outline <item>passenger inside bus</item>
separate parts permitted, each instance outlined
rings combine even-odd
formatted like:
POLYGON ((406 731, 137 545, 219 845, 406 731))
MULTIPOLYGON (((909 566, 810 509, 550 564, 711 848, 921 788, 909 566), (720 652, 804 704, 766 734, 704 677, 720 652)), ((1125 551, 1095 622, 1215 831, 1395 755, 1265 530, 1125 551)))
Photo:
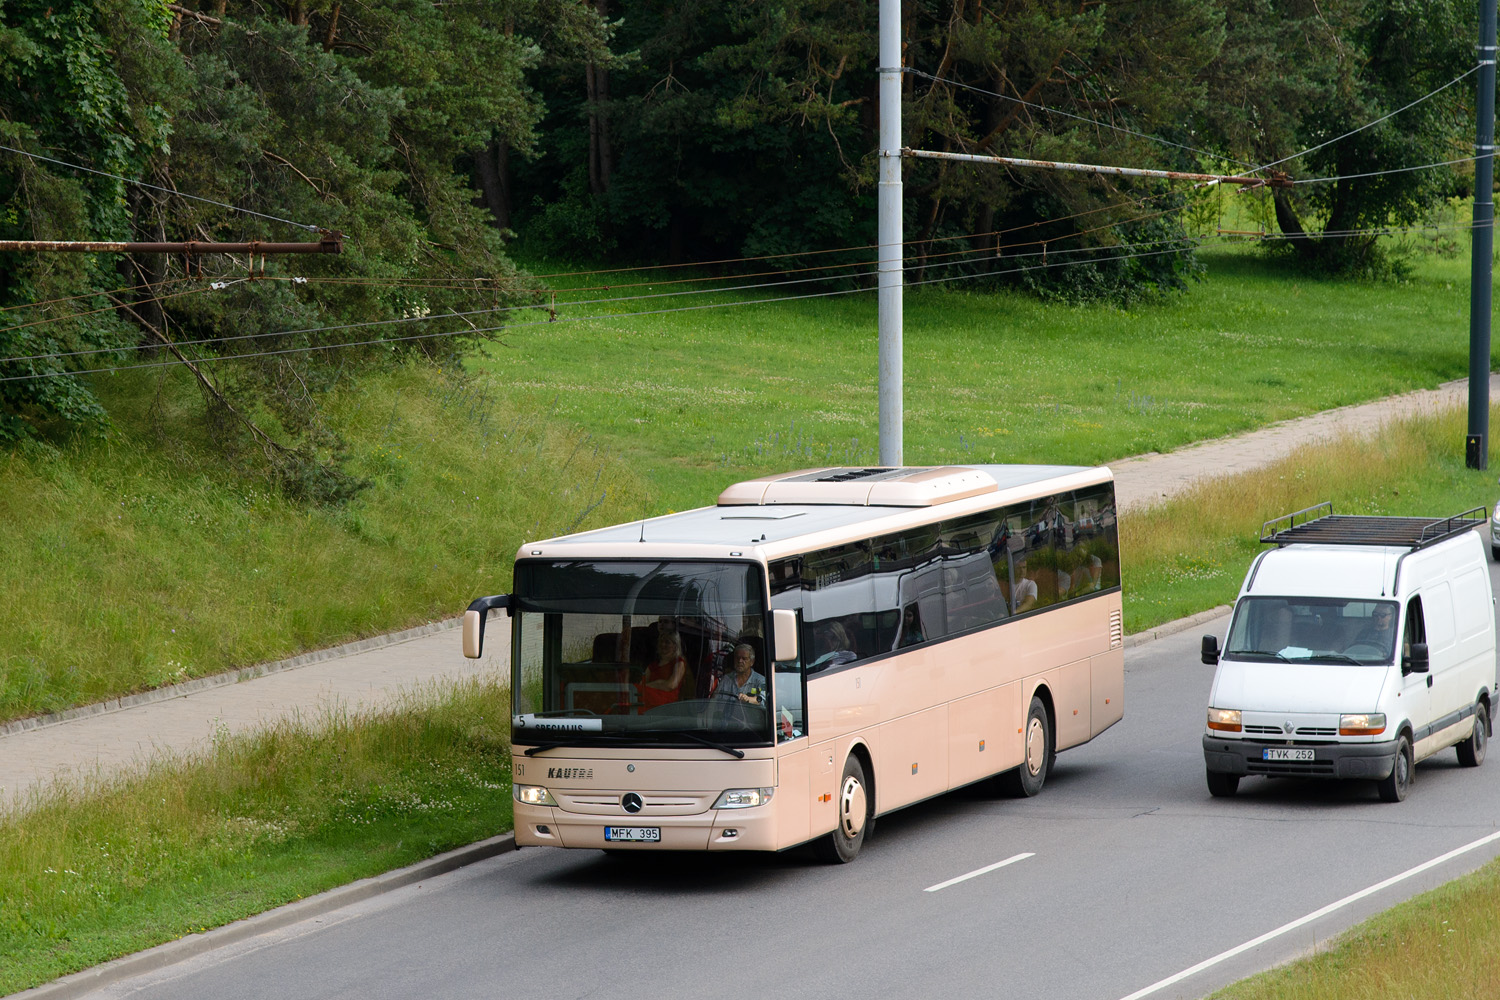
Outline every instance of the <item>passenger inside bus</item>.
POLYGON ((913 645, 923 642, 925 638, 921 623, 920 612, 917 604, 914 602, 907 605, 903 612, 900 638, 898 645, 902 647, 913 645))
POLYGON ((858 654, 851 648, 853 644, 845 627, 840 621, 832 620, 815 624, 815 649, 818 656, 808 665, 809 672, 824 669, 830 666, 851 662, 858 659, 858 654))
POLYGON ((675 630, 663 629, 658 632, 656 658, 646 669, 639 686, 641 704, 646 710, 677 701, 682 685, 687 673, 687 662, 682 653, 681 637, 675 630))
POLYGON ((1013 602, 1012 612, 1017 614, 1030 610, 1036 606, 1038 595, 1038 588, 1036 582, 1027 575, 1028 571, 1026 559, 1022 557, 1015 562, 1015 579, 1012 598, 1013 602))

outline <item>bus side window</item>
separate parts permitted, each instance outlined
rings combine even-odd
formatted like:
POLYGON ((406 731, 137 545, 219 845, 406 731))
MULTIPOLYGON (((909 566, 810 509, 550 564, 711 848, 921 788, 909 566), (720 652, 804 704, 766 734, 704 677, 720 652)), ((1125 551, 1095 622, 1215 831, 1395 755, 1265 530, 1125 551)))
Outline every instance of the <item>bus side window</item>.
POLYGON ((774 666, 775 677, 773 681, 774 703, 773 724, 779 743, 802 737, 806 731, 802 666, 801 661, 778 661, 774 666))

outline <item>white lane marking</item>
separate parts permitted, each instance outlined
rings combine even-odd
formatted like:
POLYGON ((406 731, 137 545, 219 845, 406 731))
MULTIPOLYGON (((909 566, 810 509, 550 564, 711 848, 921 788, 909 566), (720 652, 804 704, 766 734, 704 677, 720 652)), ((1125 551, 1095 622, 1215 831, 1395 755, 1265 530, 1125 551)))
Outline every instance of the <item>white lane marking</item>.
POLYGON ((1468 852, 1500 839, 1500 831, 1462 846, 1357 892, 1231 949, 1129 995, 1121 1000, 1136 1000, 1175 984, 1197 973, 1238 955, 1272 939, 1305 925, 1339 909, 1468 852))
POLYGON ((996 863, 981 868, 926 888, 924 892, 935 892, 951 886, 1034 856, 1034 852, 1027 852, 1018 854, 996 863))

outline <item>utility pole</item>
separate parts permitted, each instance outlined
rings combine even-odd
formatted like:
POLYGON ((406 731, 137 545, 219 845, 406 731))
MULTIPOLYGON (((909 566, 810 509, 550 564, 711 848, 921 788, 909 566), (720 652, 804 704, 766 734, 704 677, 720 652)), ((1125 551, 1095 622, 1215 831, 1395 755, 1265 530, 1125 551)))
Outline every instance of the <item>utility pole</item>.
POLYGON ((901 168, 901 0, 879 0, 879 168, 877 198, 878 234, 879 424, 879 461, 882 466, 903 465, 903 323, 904 241, 901 168))
POLYGON ((1471 301, 1468 398, 1468 432, 1466 440, 1466 464, 1469 469, 1487 470, 1487 451, 1491 341, 1492 265, 1494 212, 1493 196, 1494 100, 1496 81, 1497 0, 1480 0, 1478 96, 1475 149, 1475 189, 1471 251, 1471 301))

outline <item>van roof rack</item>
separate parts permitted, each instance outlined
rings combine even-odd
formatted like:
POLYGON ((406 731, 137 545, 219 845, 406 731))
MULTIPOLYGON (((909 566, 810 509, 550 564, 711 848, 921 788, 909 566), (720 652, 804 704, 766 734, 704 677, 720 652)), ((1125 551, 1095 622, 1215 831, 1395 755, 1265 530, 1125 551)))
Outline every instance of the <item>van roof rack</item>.
POLYGON ((1487 507, 1477 507, 1447 518, 1365 515, 1334 515, 1331 500, 1266 522, 1262 525, 1260 543, 1281 545, 1304 543, 1408 547, 1414 551, 1470 530, 1488 520, 1487 507))

